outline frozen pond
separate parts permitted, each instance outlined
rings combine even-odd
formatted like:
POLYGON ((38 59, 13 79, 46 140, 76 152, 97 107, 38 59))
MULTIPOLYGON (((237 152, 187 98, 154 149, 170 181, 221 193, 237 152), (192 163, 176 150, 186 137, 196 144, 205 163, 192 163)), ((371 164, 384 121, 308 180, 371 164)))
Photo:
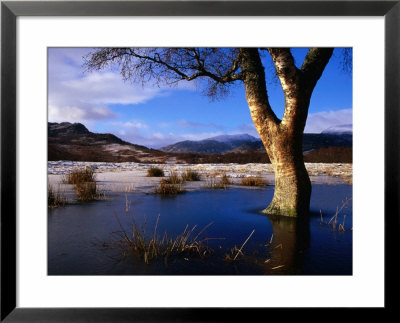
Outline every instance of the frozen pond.
POLYGON ((244 275, 285 274, 308 275, 352 275, 352 201, 339 213, 336 227, 327 223, 346 199, 352 197, 352 185, 322 185, 313 185, 310 218, 304 222, 288 218, 270 218, 259 212, 272 200, 273 185, 260 189, 230 188, 226 190, 212 190, 206 189, 191 191, 172 197, 162 197, 153 194, 137 193, 109 193, 107 200, 72 204, 61 208, 49 209, 48 220, 48 275, 244 275), (158 215, 160 215, 157 225, 156 235, 161 239, 166 232, 171 237, 177 236, 184 231, 187 225, 189 229, 196 225, 193 236, 209 225, 201 235, 207 245, 213 251, 202 258, 194 256, 176 257, 152 260, 147 264, 137 256, 123 253, 113 245, 121 237, 114 232, 120 232, 122 226, 129 235, 132 228, 132 217, 138 227, 143 228, 150 239, 153 235, 158 215), (224 260, 234 246, 240 247, 254 230, 254 233, 242 249, 243 254, 234 262, 224 260), (344 230, 338 226, 344 222, 344 230))

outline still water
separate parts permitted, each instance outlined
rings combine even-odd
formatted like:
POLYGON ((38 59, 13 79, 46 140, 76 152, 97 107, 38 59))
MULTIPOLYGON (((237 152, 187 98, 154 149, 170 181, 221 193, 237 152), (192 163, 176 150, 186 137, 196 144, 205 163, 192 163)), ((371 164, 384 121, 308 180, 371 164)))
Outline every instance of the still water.
POLYGON ((62 208, 50 209, 48 216, 48 275, 265 275, 279 275, 283 274, 298 275, 352 275, 352 205, 351 201, 340 211, 334 228, 332 217, 345 200, 352 198, 352 185, 313 185, 310 218, 304 221, 285 218, 272 218, 259 213, 270 201, 273 195, 273 186, 259 189, 232 188, 225 190, 204 190, 184 193, 180 195, 166 198, 151 194, 138 193, 110 194, 105 200, 79 204, 72 204, 62 208), (142 259, 132 255, 122 255, 121 250, 110 246, 119 237, 114 233, 121 230, 120 224, 129 234, 133 218, 137 226, 143 229, 148 237, 153 237, 158 215, 157 236, 162 238, 165 233, 170 237, 174 237, 182 233, 187 225, 189 229, 196 225, 194 236, 211 223, 202 234, 202 238, 210 238, 205 242, 213 252, 202 259, 195 256, 172 257, 167 260, 155 259, 146 264, 142 259), (224 260, 234 246, 240 248, 254 229, 253 234, 242 249, 243 254, 234 262, 224 260))

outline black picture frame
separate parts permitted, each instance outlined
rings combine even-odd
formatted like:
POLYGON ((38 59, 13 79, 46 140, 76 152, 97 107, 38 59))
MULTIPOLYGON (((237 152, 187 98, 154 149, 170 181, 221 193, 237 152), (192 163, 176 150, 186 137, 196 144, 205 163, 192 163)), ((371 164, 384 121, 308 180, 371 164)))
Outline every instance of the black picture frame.
MULTIPOLYGON (((385 310, 395 309, 396 299, 391 291, 398 289, 397 268, 393 263, 398 254, 397 241, 399 230, 399 135, 398 126, 400 103, 400 0, 390 1, 263 1, 86 1, 71 2, 43 1, 2 1, 1 6, 1 296, 1 321, 8 322, 126 322, 130 321, 141 322, 239 321, 244 314, 250 320, 258 315, 265 318, 267 309, 224 308, 189 308, 16 308, 17 291, 16 286, 16 167, 16 139, 17 133, 16 110, 16 19, 20 16, 384 16, 385 20, 385 186, 385 310)), ((268 309, 282 314, 285 309, 268 309)))

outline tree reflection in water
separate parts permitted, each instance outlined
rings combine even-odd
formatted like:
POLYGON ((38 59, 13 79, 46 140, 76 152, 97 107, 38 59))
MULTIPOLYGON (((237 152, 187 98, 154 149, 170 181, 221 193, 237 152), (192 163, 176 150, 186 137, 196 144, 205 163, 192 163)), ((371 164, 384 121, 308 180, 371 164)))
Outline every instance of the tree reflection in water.
POLYGON ((268 216, 273 228, 273 237, 271 249, 271 255, 270 259, 267 263, 265 274, 301 274, 303 266, 304 255, 310 247, 310 224, 309 217, 307 216, 296 218, 270 215, 268 216))

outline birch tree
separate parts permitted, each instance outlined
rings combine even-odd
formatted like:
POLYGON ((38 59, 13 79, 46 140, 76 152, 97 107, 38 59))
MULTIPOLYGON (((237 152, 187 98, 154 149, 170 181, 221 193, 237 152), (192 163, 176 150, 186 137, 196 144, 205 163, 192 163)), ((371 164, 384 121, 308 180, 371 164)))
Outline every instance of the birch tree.
POLYGON ((228 94, 231 85, 238 82, 243 82, 246 97, 251 117, 263 143, 273 167, 275 175, 275 188, 272 202, 262 211, 268 214, 296 217, 308 214, 311 194, 311 183, 304 164, 302 149, 302 138, 307 118, 310 100, 314 89, 333 53, 333 48, 310 48, 300 68, 296 67, 290 48, 100 48, 93 51, 85 57, 85 65, 88 71, 99 70, 110 67, 117 67, 124 79, 134 82, 171 85, 186 81, 199 81, 207 95, 213 97, 222 97, 228 94), (276 116, 269 102, 265 72, 261 57, 262 53, 269 53, 275 66, 275 71, 283 90, 285 101, 284 113, 281 120, 276 116))

